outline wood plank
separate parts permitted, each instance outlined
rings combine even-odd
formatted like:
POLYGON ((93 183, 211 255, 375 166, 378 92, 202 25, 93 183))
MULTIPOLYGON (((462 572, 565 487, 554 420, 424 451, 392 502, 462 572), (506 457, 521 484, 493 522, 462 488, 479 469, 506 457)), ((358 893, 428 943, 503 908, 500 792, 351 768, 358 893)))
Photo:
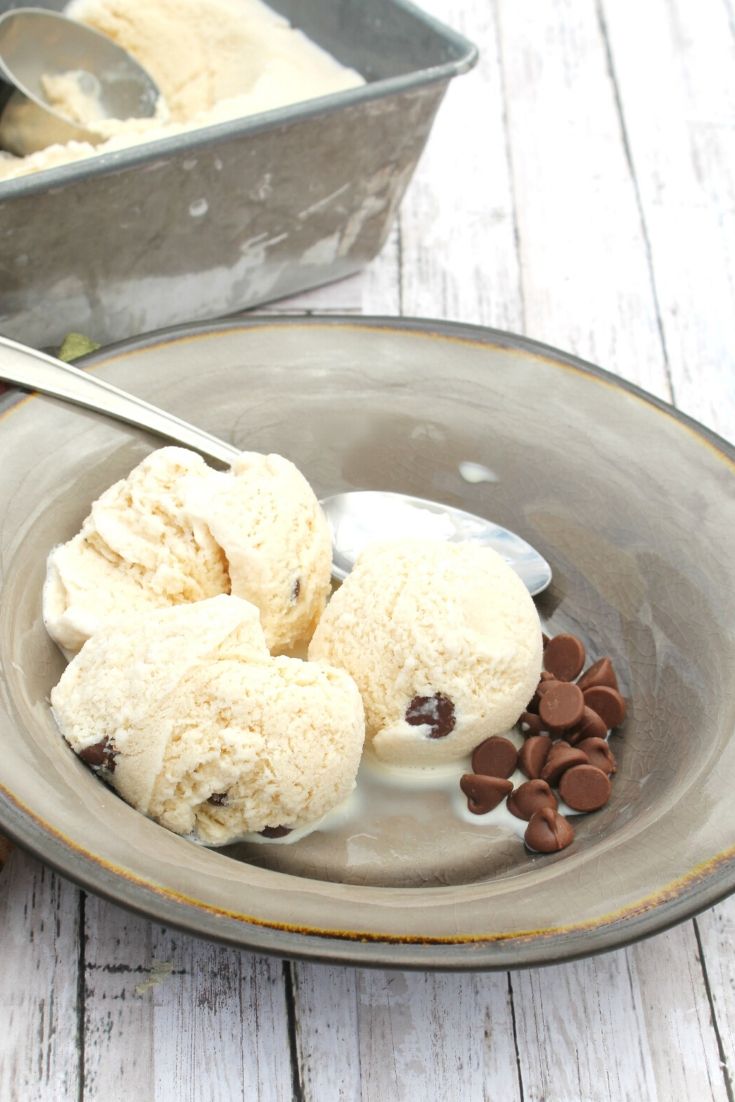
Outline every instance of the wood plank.
POLYGON ((666 398, 671 397, 636 190, 626 156, 613 85, 608 74, 605 47, 592 4, 584 0, 562 0, 541 6, 533 0, 497 0, 511 167, 521 263, 526 330, 529 335, 570 350, 666 398))
POLYGON ((654 280, 677 405, 719 431, 735 432, 735 146, 735 37, 726 5, 719 0, 699 0, 695 6, 683 0, 653 0, 640 6, 604 0, 601 10, 610 50, 653 263, 654 280))
POLYGON ((141 1102, 180 1100, 285 1102, 292 1098, 287 1011, 281 962, 230 949, 173 932, 128 913, 100 899, 89 896, 86 907, 84 1102, 110 1102, 125 1081, 126 1096, 141 1102))
POLYGON ((36 860, 16 848, 0 875, 0 1000, 3 1027, 0 1036, 0 1097, 5 1102, 63 1102, 77 1098, 79 1087, 79 1059, 77 1049, 78 924, 81 892, 36 860))
POLYGON ((412 1102, 416 1099, 450 1099, 460 1094, 466 1098, 501 1097, 510 1101, 522 1098, 512 1040, 513 1026, 510 995, 506 974, 467 976, 340 969, 301 964, 296 989, 298 1047, 305 1102, 339 1099, 360 1099, 369 1102, 412 1102))
POLYGON ((519 1046, 526 1096, 552 1102, 567 1102, 572 1098, 592 1099, 596 1102, 654 1102, 672 1099, 705 1098, 726 1101, 727 1095, 691 922, 624 951, 577 963, 526 972, 513 977, 519 1046))
POLYGON ((731 897, 717 907, 701 914, 694 922, 699 942, 705 980, 713 1014, 714 1024, 717 1031, 723 1073, 729 1081, 732 1098, 735 1081, 735 957, 733 950, 735 943, 735 895, 731 897))
MULTIPOLYGON (((407 315, 449 318, 523 332, 524 321, 516 238, 516 214, 508 159, 500 58, 493 5, 484 0, 464 0, 461 8, 451 13, 452 26, 476 43, 481 55, 475 70, 451 83, 417 172, 410 186, 400 212, 402 312, 407 315)), ((445 0, 424 0, 423 7, 442 20, 448 17, 445 0)))

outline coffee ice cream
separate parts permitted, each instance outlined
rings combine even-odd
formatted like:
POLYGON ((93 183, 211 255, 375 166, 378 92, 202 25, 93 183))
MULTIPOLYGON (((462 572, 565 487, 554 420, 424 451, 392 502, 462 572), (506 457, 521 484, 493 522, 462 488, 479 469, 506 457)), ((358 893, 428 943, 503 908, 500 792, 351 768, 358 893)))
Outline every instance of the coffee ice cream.
POLYGON ((102 774, 127 802, 168 829, 214 845, 223 845, 251 832, 281 833, 312 825, 347 797, 354 786, 364 738, 363 708, 357 688, 347 674, 328 665, 269 655, 255 607, 240 599, 224 595, 188 605, 124 615, 92 637, 66 669, 50 698, 58 727, 77 755, 102 774))
POLYGON ((126 477, 105 491, 93 505, 78 535, 50 552, 43 598, 44 620, 49 633, 69 657, 78 651, 89 637, 124 613, 200 601, 221 593, 239 595, 258 606, 268 647, 280 653, 305 646, 324 607, 330 586, 331 542, 328 525, 310 485, 293 464, 280 456, 243 453, 226 473, 212 470, 197 454, 174 446, 152 452, 126 477))
POLYGON ((310 644, 309 659, 323 660, 347 671, 358 685, 365 708, 367 736, 377 757, 401 765, 423 765, 461 759, 483 740, 512 728, 534 693, 542 666, 542 631, 534 603, 522 581, 496 552, 475 544, 405 539, 368 546, 328 605, 310 644))

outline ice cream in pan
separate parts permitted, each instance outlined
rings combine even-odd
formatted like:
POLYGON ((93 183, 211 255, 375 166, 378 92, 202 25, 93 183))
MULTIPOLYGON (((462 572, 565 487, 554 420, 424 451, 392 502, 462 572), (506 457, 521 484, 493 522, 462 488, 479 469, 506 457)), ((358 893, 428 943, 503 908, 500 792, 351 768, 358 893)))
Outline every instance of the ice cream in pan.
POLYGON ((101 32, 128 51, 154 78, 162 94, 155 117, 148 119, 99 119, 93 96, 86 95, 78 73, 49 73, 43 82, 47 101, 58 111, 100 133, 106 139, 97 145, 79 141, 53 145, 23 158, 0 152, 0 181, 126 147, 274 109, 364 84, 362 76, 337 61, 260 0, 72 0, 64 14, 101 32))

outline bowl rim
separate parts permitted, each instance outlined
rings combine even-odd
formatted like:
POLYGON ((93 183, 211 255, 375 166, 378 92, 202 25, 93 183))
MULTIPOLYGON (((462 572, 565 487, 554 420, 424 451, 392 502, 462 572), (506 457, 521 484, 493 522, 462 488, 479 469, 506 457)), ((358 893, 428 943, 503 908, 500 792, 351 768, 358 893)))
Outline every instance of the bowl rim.
MULTIPOLYGON (((370 932, 290 926, 217 909, 208 904, 154 885, 85 851, 18 801, 8 789, 0 784, 0 828, 20 846, 84 889, 149 919, 193 935, 276 956, 358 966, 451 971, 504 970, 558 963, 616 949, 663 931, 701 912, 735 891, 735 845, 691 868, 666 886, 614 912, 585 922, 536 930, 514 930, 481 937, 378 934, 370 932)), ((433 319, 329 314, 305 316, 256 315, 174 326, 113 343, 75 361, 85 368, 107 363, 122 355, 149 347, 225 331, 269 328, 356 328, 409 333, 526 352, 628 391, 685 427, 735 470, 735 447, 708 428, 642 388, 576 356, 530 338, 487 327, 433 319)), ((0 415, 29 398, 14 388, 0 397, 0 415)))

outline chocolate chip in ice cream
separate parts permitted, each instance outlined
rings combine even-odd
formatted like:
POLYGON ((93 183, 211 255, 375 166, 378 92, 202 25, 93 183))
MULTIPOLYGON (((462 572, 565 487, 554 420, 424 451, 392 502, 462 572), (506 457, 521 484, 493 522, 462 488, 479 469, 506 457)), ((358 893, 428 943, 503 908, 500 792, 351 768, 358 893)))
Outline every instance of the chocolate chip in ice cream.
POLYGON ((561 732, 573 726, 580 721, 583 715, 585 700, 581 690, 574 684, 567 682, 549 682, 549 687, 542 696, 539 705, 539 716, 546 727, 553 732, 561 732))
POLYGON ((546 808, 557 809, 558 802, 548 783, 541 779, 534 779, 525 782, 511 792, 507 799, 508 810, 519 819, 529 820, 536 811, 546 808))
POLYGON ((103 739, 96 743, 79 750, 78 757, 95 770, 104 768, 110 772, 114 772, 115 768, 115 750, 108 738, 104 737, 103 739))
POLYGON ((616 760, 605 738, 593 738, 583 739, 576 747, 585 753, 590 764, 598 768, 608 775, 614 774, 617 770, 616 760))
POLYGON ((430 696, 415 696, 411 701, 405 714, 405 719, 408 724, 413 726, 428 725, 431 729, 428 737, 435 739, 446 737, 455 728, 455 712, 454 705, 451 699, 441 692, 437 692, 430 696))
POLYGON ((578 686, 584 691, 595 686, 606 686, 616 690, 619 689, 617 678, 610 657, 603 657, 597 661, 584 672, 577 682, 578 686))
POLYGON ((524 774, 531 779, 540 778, 541 771, 552 745, 552 739, 547 735, 540 735, 528 738, 523 745, 519 754, 519 767, 524 774))
POLYGON ((572 745, 576 745, 587 738, 606 739, 608 729, 602 718, 590 708, 585 705, 582 717, 578 724, 563 732, 563 738, 572 745))
POLYGON ((518 759, 518 752, 510 740, 501 736, 492 736, 484 741, 475 748, 472 755, 472 766, 474 773, 497 778, 508 778, 516 770, 518 759))
POLYGON ((291 828, 283 826, 277 826, 275 827, 267 827, 260 831, 261 836, 268 838, 281 838, 291 833, 291 828))
POLYGON ((227 800, 227 792, 222 793, 214 793, 210 795, 207 802, 215 806, 224 806, 227 800))
POLYGON ((584 691, 584 704, 598 714, 605 723, 608 729, 615 728, 623 722, 626 712, 626 706, 623 697, 617 690, 605 685, 596 685, 584 691))
POLYGON ((577 811, 588 812, 596 810, 603 806, 609 799, 611 791, 611 784, 607 774, 595 766, 582 764, 574 767, 565 772, 561 778, 559 785, 559 791, 562 798, 570 807, 577 811))
POLYGON ((574 834, 573 829, 569 822, 555 810, 547 807, 536 811, 532 816, 524 836, 524 840, 529 848, 537 852, 546 853, 556 852, 565 848, 573 842, 574 834))
POLYGON ((544 668, 560 681, 570 682, 574 680, 583 669, 586 654, 584 645, 580 639, 570 634, 560 634, 553 637, 545 648, 543 654, 544 668))
POLYGON ((541 772, 541 778, 552 785, 557 785, 562 774, 568 769, 574 766, 588 763, 587 755, 578 748, 574 748, 564 741, 560 741, 553 744, 541 772))
POLYGON ((298 600, 300 594, 301 588, 301 581, 298 576, 294 581, 292 585, 291 592, 291 602, 294 603, 298 600))
POLYGON ((485 814, 497 807, 513 789, 512 782, 501 777, 473 774, 464 774, 460 780, 460 788, 467 798, 468 802, 468 809, 475 814, 485 814))

